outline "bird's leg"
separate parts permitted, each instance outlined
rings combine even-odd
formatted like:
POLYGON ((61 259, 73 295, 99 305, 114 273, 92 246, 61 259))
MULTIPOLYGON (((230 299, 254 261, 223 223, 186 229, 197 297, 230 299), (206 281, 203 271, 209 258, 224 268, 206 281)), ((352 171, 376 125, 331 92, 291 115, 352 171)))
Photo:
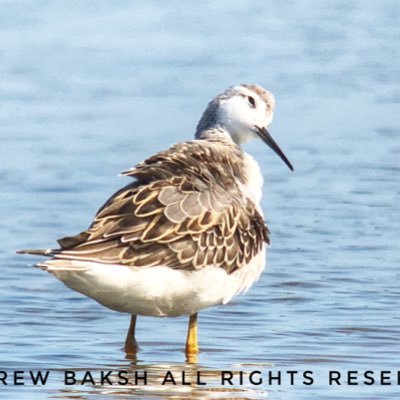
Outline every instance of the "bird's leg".
POLYGON ((137 352, 139 348, 135 338, 135 331, 137 315, 131 315, 131 317, 130 324, 125 343, 125 350, 128 354, 132 354, 137 352))
POLYGON ((190 362, 197 362, 197 355, 199 352, 199 350, 197 338, 197 313, 191 315, 189 321, 187 338, 186 345, 186 355, 189 363, 190 362))

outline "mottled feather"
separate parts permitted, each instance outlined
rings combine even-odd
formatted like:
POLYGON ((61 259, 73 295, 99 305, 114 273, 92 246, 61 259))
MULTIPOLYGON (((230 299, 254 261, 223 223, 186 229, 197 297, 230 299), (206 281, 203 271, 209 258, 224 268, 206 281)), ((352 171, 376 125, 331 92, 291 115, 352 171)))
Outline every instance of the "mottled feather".
POLYGON ((123 174, 137 179, 114 194, 99 210, 91 226, 77 236, 60 239, 61 251, 53 255, 57 258, 85 260, 111 264, 115 263, 138 267, 148 267, 162 265, 176 269, 197 270, 213 264, 231 273, 247 264, 262 248, 264 242, 269 243, 268 230, 261 215, 251 200, 243 195, 239 184, 244 184, 242 172, 243 164, 241 149, 231 142, 220 139, 219 141, 197 140, 178 144, 147 159, 123 174))

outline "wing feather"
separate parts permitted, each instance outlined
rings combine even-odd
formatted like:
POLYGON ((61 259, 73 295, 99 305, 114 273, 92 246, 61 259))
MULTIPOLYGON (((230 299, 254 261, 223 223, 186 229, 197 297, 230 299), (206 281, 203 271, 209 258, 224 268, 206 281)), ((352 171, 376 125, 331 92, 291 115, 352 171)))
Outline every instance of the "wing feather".
POLYGON ((214 151, 211 143, 195 143, 205 141, 197 141, 190 144, 184 143, 179 147, 175 146, 168 151, 154 156, 124 174, 137 178, 135 182, 120 190, 100 208, 91 226, 85 231, 76 236, 60 239, 61 252, 54 257, 61 258, 97 261, 104 263, 117 263, 137 267, 147 267, 162 265, 177 269, 195 270, 211 265, 219 266, 230 273, 245 265, 261 250, 264 242, 269 243, 268 230, 261 215, 250 199, 244 196, 238 184, 240 166, 235 165, 229 152, 226 160, 221 160, 221 152, 214 151))

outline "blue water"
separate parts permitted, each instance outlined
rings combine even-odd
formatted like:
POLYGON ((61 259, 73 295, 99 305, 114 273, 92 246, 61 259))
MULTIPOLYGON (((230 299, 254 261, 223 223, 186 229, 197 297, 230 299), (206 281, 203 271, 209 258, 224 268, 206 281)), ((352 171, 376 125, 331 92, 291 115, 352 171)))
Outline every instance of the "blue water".
POLYGON ((170 2, 102 1, 5 1, 0 1, 0 150, 0 223, 2 244, 0 250, 0 371, 52 370, 47 386, 0 385, 0 397, 25 399, 186 398, 357 399, 399 398, 395 372, 399 370, 400 346, 399 281, 400 183, 400 79, 400 3, 396 1, 290 1, 284 2, 236 1, 170 2), (191 138, 196 124, 208 100, 228 86, 242 82, 259 83, 276 94, 277 106, 271 132, 296 168, 293 174, 270 150, 256 142, 245 147, 262 165, 265 181, 263 207, 272 236, 266 271, 250 292, 226 306, 209 309, 199 314, 201 354, 197 365, 186 365, 183 350, 187 319, 139 318, 137 335, 141 348, 137 361, 127 359, 121 347, 130 319, 69 290, 47 273, 31 267, 36 258, 14 255, 16 248, 53 247, 57 238, 86 229, 98 207, 117 189, 129 181, 116 175, 170 144, 191 138), (63 371, 67 369, 82 375, 83 370, 148 371, 152 378, 146 386, 63 385, 63 371), (392 370, 392 385, 327 385, 328 370, 358 370, 363 382, 362 371, 392 370), (221 370, 283 373, 281 384, 239 384, 222 386, 219 379, 221 370), (171 368, 175 373, 203 371, 207 385, 160 385, 159 379, 171 368), (300 378, 292 386, 286 375, 289 370, 313 371, 315 383, 307 387, 300 378))

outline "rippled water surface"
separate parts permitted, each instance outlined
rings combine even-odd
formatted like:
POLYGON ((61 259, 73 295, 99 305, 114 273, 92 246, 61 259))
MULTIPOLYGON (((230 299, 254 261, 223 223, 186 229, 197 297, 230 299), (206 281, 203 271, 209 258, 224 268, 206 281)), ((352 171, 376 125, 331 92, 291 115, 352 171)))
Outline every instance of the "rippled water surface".
POLYGON ((186 398, 359 399, 399 398, 394 371, 399 370, 400 330, 399 298, 400 166, 399 2, 314 1, 284 2, 236 1, 172 2, 54 1, 5 1, 0 1, 0 86, 1 192, 0 369, 9 373, 16 370, 52 370, 46 386, 0 386, 0 397, 29 399, 186 398), (254 81, 272 90, 278 101, 271 131, 296 168, 292 174, 272 152, 257 142, 245 147, 262 165, 265 181, 263 206, 273 239, 267 258, 267 270, 250 292, 228 305, 209 309, 199 314, 201 355, 198 364, 186 364, 182 350, 186 333, 187 318, 167 319, 139 318, 137 336, 142 347, 137 360, 128 359, 121 348, 130 317, 109 310, 63 286, 50 275, 31 266, 37 259, 13 254, 17 248, 53 247, 57 238, 86 229, 99 205, 128 179, 116 175, 169 144, 192 137, 197 120, 209 99, 231 84, 254 81), (149 385, 63 385, 64 370, 73 370, 80 379, 88 369, 97 377, 103 371, 149 372, 149 385), (326 377, 329 370, 392 371, 392 385, 328 386, 326 377), (184 370, 192 385, 160 385, 160 381, 169 369, 179 377, 184 370), (221 386, 220 377, 222 371, 246 371, 242 385, 236 373, 233 385, 221 386), (251 371, 260 371, 264 380, 259 386, 248 381, 251 371), (302 372, 311 370, 315 384, 304 386, 302 372), (268 381, 268 374, 281 371, 281 384, 268 381), (300 371, 292 386, 287 371, 300 371), (198 370, 208 385, 195 384, 198 370))

